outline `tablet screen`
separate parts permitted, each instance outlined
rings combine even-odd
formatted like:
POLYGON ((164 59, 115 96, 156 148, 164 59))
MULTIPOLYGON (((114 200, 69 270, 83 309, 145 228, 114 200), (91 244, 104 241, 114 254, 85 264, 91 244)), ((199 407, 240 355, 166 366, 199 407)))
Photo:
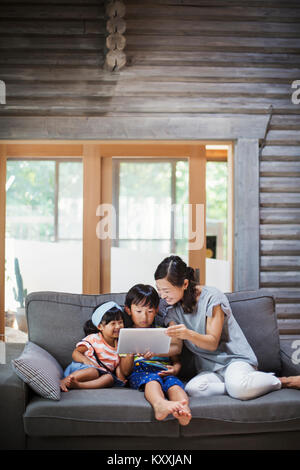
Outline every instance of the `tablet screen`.
POLYGON ((122 328, 120 331, 118 343, 118 348, 117 352, 120 354, 143 354, 148 351, 150 351, 155 354, 168 354, 170 348, 171 338, 165 334, 166 328, 122 328))

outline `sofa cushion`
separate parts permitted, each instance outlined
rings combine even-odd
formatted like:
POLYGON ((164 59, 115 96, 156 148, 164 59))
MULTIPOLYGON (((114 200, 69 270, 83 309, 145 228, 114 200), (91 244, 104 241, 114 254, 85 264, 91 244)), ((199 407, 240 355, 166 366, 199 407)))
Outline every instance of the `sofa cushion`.
POLYGON ((263 291, 244 291, 227 294, 233 314, 239 324, 256 355, 258 360, 258 367, 260 371, 273 372, 278 375, 281 371, 280 347, 278 327, 275 312, 275 305, 273 297, 264 294, 263 291))
POLYGON ((63 371, 59 363, 47 351, 31 342, 28 342, 19 358, 12 360, 12 366, 15 373, 37 393, 43 397, 54 400, 59 400, 61 395, 60 384, 60 380, 63 374, 63 371))
POLYGON ((181 435, 186 436, 219 435, 231 434, 290 431, 300 430, 300 391, 293 389, 282 389, 251 400, 243 401, 232 398, 227 395, 208 397, 204 399, 191 398, 190 403, 193 417, 189 425, 181 428, 181 435))
POLYGON ((115 436, 119 435, 136 436, 164 436, 175 437, 179 435, 179 426, 177 421, 172 415, 163 422, 155 419, 151 405, 146 401, 142 392, 124 388, 114 388, 112 389, 82 390, 72 390, 62 393, 60 402, 55 402, 35 397, 28 404, 24 417, 24 426, 26 434, 30 436, 87 436, 98 435, 115 436))
POLYGON ((42 347, 55 357, 64 369, 71 361, 71 355, 76 343, 84 337, 83 327, 85 322, 90 319, 95 308, 101 304, 107 301, 113 300, 123 306, 126 294, 111 294, 93 295, 73 294, 54 292, 38 292, 29 294, 26 298, 26 313, 28 325, 28 330, 29 340, 42 347))

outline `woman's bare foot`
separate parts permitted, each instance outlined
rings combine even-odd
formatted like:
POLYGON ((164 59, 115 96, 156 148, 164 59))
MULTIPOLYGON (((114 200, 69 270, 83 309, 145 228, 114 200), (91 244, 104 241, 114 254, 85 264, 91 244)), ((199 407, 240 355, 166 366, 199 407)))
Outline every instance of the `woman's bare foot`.
POLYGON ((62 391, 66 392, 70 391, 67 389, 69 389, 71 378, 72 377, 68 376, 66 377, 60 381, 60 387, 62 391))
POLYGON ((281 381, 282 387, 283 388, 293 388, 300 389, 300 376, 291 376, 289 377, 280 377, 279 380, 281 381))

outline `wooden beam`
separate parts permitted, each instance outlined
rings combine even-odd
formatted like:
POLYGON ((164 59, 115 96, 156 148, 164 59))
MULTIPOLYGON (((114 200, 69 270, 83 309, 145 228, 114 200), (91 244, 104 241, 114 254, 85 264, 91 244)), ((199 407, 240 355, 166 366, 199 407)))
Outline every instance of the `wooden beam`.
POLYGON ((234 271, 235 275, 234 290, 255 290, 259 288, 259 256, 260 252, 259 233, 259 151, 258 140, 252 139, 239 139, 235 145, 234 158, 235 175, 234 178, 234 205, 235 209, 234 224, 235 228, 234 251, 234 271))
POLYGON ((5 229, 6 207, 6 145, 0 145, 0 340, 5 342, 5 229))
MULTIPOLYGON (((37 117, 27 116, 0 116, 0 139, 42 139, 74 140, 75 138, 83 140, 91 139, 112 140, 169 140, 181 141, 185 140, 206 141, 210 140, 216 142, 216 135, 220 141, 234 140, 242 136, 249 138, 263 138, 268 120, 268 116, 265 112, 270 106, 266 104, 264 108, 264 114, 255 115, 238 113, 235 106, 235 114, 229 115, 221 112, 212 115, 194 111, 194 114, 173 116, 171 112, 166 116, 159 114, 152 114, 158 110, 154 109, 150 115, 137 112, 127 115, 82 116, 41 116, 37 117)), ((206 109, 210 109, 209 102, 206 109)), ((290 108, 295 105, 289 104, 290 108)))
POLYGON ((69 143, 51 143, 51 144, 40 142, 36 143, 32 142, 24 142, 20 143, 13 143, 7 146, 7 158, 32 158, 39 157, 43 158, 60 157, 64 157, 81 158, 82 154, 82 145, 80 144, 68 142, 69 143))
POLYGON ((205 285, 206 263, 206 209, 206 157, 205 146, 192 145, 190 146, 189 167, 189 203, 192 208, 192 228, 190 224, 190 231, 196 232, 196 236, 194 240, 190 240, 189 261, 189 265, 195 269, 198 268, 200 271, 200 284, 205 285), (199 220, 196 216, 196 204, 200 206, 203 213, 203 219, 199 220), (198 237, 203 243, 201 247, 197 247, 194 244, 198 237))
MULTIPOLYGON (((111 290, 111 238, 108 237, 102 240, 101 241, 100 268, 101 272, 100 277, 101 277, 100 290, 101 293, 109 293, 111 290)), ((108 157, 102 157, 101 176, 101 204, 112 205, 112 158, 107 156, 108 157)), ((110 215, 106 213, 104 216, 111 223, 114 222, 110 219, 110 215)))
POLYGON ((97 237, 96 230, 98 219, 96 215, 97 208, 101 202, 101 184, 100 180, 101 170, 101 166, 100 145, 86 144, 83 147, 83 163, 84 167, 83 188, 83 281, 82 292, 85 294, 96 294, 100 293, 100 241, 97 237))
POLYGON ((228 146, 227 159, 227 257, 230 264, 230 277, 231 291, 235 290, 234 289, 234 165, 233 158, 234 160, 233 149, 233 145, 228 146))

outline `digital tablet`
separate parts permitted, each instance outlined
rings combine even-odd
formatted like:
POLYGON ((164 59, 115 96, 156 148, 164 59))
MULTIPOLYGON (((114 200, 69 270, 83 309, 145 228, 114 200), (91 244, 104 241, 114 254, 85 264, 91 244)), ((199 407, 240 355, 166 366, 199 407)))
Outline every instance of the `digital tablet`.
POLYGON ((148 351, 157 354, 168 354, 170 348, 171 338, 165 334, 166 328, 122 328, 120 331, 117 350, 118 354, 143 354, 148 351))

